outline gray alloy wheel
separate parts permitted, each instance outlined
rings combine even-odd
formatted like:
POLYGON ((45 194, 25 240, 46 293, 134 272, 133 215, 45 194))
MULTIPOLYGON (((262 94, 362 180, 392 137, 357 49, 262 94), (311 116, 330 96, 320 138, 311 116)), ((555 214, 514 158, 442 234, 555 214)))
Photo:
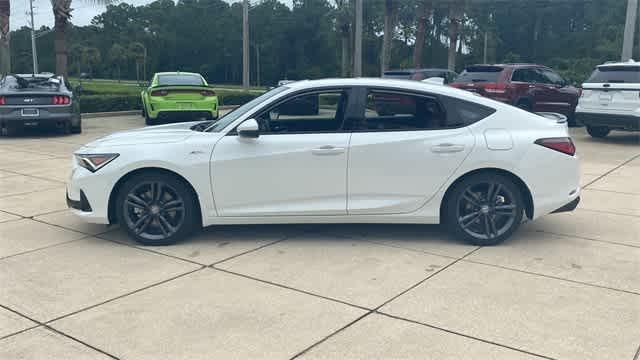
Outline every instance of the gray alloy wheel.
POLYGON ((446 221, 456 236, 471 244, 481 246, 498 244, 506 239, 519 227, 523 214, 523 205, 522 196, 517 186, 507 177, 496 174, 485 173, 470 177, 457 184, 447 200, 447 217, 446 221))
POLYGON ((190 188, 181 180, 168 174, 159 172, 148 172, 133 177, 125 182, 119 190, 116 206, 118 211, 118 221, 134 239, 145 245, 168 245, 174 243, 188 235, 198 227, 199 222, 195 196, 190 188))

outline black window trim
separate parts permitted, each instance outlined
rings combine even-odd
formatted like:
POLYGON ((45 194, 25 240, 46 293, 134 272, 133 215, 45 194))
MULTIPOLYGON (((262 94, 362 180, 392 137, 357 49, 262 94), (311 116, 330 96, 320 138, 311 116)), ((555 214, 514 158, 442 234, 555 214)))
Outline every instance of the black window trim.
POLYGON ((312 89, 302 89, 288 94, 265 107, 250 113, 245 119, 226 134, 225 136, 238 136, 237 127, 241 124, 248 120, 253 119, 257 116, 269 111, 285 102, 298 97, 317 93, 332 92, 344 92, 347 97, 347 102, 343 110, 343 121, 338 130, 334 131, 301 131, 277 133, 262 133, 259 135, 287 135, 310 134, 338 134, 351 133, 351 130, 344 130, 345 121, 345 117, 344 115, 348 113, 349 107, 354 106, 354 97, 352 96, 354 87, 352 86, 329 86, 325 87, 320 87, 312 89))
POLYGON ((491 114, 474 122, 468 123, 462 122, 462 125, 437 128, 396 129, 379 129, 351 130, 351 132, 356 133, 396 132, 406 132, 429 131, 453 130, 467 127, 485 119, 497 111, 496 110, 487 106, 458 98, 444 95, 418 91, 416 90, 387 87, 372 86, 362 86, 365 88, 363 101, 362 99, 359 105, 361 108, 359 111, 359 115, 363 117, 358 120, 364 120, 366 108, 366 99, 369 93, 373 89, 379 91, 394 92, 402 94, 430 98, 436 100, 444 110, 448 120, 449 114, 459 119, 459 115, 451 110, 446 104, 452 101, 460 101, 468 103, 491 110, 491 114))

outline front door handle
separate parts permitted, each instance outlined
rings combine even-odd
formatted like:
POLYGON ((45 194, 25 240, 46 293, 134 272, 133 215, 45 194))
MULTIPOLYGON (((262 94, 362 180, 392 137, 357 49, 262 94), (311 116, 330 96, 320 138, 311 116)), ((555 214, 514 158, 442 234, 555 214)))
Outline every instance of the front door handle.
POLYGON ((332 145, 326 145, 324 146, 320 146, 322 147, 312 149, 312 154, 315 155, 336 155, 344 153, 345 149, 346 148, 340 147, 336 147, 332 145))
POLYGON ((431 151, 435 153, 451 153, 460 152, 464 150, 465 146, 461 144, 443 143, 441 144, 435 145, 431 147, 431 151))

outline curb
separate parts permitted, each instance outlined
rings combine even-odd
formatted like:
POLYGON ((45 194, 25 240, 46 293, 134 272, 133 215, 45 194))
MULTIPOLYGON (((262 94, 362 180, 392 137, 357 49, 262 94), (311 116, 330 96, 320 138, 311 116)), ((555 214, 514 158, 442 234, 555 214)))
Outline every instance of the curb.
MULTIPOLYGON (((81 113, 82 118, 98 118, 105 117, 120 116, 141 115, 141 110, 129 110, 125 111, 104 112, 88 113, 81 113)), ((239 105, 223 105, 218 107, 219 110, 230 110, 235 109, 239 105)))

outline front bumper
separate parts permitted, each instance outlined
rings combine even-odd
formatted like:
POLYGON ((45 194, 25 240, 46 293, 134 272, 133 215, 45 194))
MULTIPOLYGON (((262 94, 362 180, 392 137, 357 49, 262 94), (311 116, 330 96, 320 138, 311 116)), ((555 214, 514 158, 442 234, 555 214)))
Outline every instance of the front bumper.
POLYGON ((553 213, 570 212, 576 209, 580 201, 580 196, 576 197, 576 198, 565 205, 559 208, 552 212, 553 213))
POLYGON ((598 113, 576 112, 575 116, 577 120, 587 126, 592 126, 594 127, 599 126, 617 130, 640 131, 640 117, 632 115, 612 114, 598 113))

